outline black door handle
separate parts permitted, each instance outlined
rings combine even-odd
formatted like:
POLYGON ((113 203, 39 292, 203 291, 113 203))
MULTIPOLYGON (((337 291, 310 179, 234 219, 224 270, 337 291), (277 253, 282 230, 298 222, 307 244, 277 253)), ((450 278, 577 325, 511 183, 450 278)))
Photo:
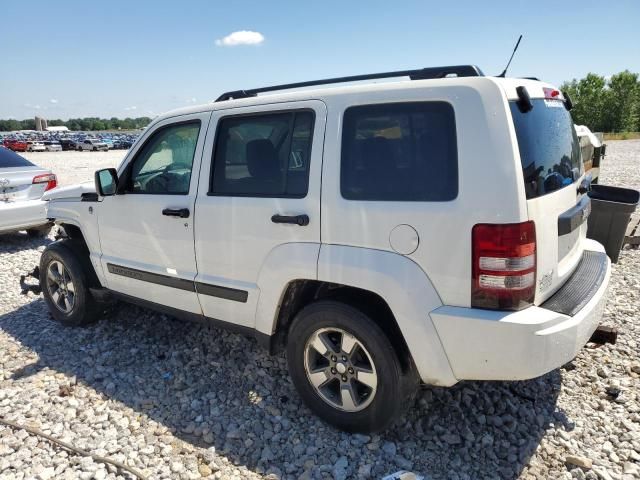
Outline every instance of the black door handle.
POLYGON ((300 226, 305 226, 309 224, 309 218, 307 214, 291 216, 285 216, 276 214, 271 217, 271 222, 275 223, 294 224, 300 226))
POLYGON ((185 208, 177 209, 166 208, 162 210, 162 214, 166 216, 171 216, 183 218, 188 218, 190 215, 189 209, 185 208))

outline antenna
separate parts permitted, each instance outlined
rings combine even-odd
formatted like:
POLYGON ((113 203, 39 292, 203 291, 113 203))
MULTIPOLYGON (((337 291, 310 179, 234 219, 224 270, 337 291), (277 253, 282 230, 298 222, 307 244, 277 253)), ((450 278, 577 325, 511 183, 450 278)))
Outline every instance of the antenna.
POLYGON ((497 76, 504 78, 507 72, 507 70, 514 56, 523 37, 524 36, 520 35, 516 44, 509 60, 505 68, 502 73, 497 76))

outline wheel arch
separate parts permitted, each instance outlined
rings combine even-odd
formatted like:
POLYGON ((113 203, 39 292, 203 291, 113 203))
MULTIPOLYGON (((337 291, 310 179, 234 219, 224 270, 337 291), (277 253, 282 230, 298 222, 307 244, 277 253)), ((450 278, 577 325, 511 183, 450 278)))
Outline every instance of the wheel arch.
POLYGON ((92 281, 92 287, 101 287, 105 285, 101 266, 97 257, 93 254, 90 246, 81 227, 75 223, 68 221, 60 221, 55 223, 62 229, 62 234, 59 238, 67 238, 71 240, 75 247, 73 251, 82 258, 85 266, 92 281))
POLYGON ((379 295, 371 291, 347 285, 323 281, 298 279, 290 282, 284 292, 278 312, 273 334, 272 351, 277 352, 284 350, 288 340, 289 327, 298 313, 308 305, 321 300, 333 300, 353 307, 366 314, 380 327, 390 340, 402 365, 403 372, 407 373, 412 366, 413 360, 406 342, 395 317, 386 301, 379 295))
POLYGON ((457 382, 429 313, 442 305, 436 290, 423 270, 408 257, 385 251, 337 245, 321 245, 317 259, 317 275, 292 277, 281 286, 272 311, 258 311, 258 317, 262 321, 256 325, 261 332, 272 336, 271 346, 275 352, 286 343, 288 327, 295 316, 305 305, 322 298, 333 298, 361 309, 377 322, 387 334, 398 352, 406 357, 405 361, 413 361, 423 381, 430 384, 448 386, 457 382))

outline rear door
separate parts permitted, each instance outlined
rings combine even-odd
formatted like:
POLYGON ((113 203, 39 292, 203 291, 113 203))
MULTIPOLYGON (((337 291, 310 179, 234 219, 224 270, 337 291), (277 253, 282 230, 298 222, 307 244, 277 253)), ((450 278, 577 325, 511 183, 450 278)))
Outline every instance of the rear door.
POLYGON ((324 103, 317 101, 300 101, 214 111, 206 144, 196 206, 195 248, 198 271, 196 286, 203 312, 207 317, 250 327, 254 327, 256 307, 259 295, 258 276, 270 253, 280 245, 300 242, 317 244, 319 250, 320 234, 320 180, 326 111, 324 103))
POLYGON ((523 112, 516 101, 509 101, 520 154, 529 219, 535 222, 537 249, 537 283, 535 303, 540 304, 558 290, 574 271, 582 256, 587 226, 586 220, 590 211, 590 201, 586 194, 577 191, 584 174, 579 142, 570 114, 558 93, 551 98, 535 98, 537 91, 544 96, 550 89, 530 88, 532 106, 531 110, 523 112))

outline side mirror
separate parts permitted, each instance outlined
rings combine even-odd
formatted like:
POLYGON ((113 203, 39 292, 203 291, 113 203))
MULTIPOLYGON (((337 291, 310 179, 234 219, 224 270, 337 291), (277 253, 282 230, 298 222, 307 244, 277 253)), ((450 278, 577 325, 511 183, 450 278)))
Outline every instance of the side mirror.
POLYGON ((96 189, 97 193, 101 196, 110 196, 115 195, 117 189, 118 183, 118 177, 117 172, 115 168, 109 168, 105 169, 102 169, 95 172, 95 181, 96 189))

